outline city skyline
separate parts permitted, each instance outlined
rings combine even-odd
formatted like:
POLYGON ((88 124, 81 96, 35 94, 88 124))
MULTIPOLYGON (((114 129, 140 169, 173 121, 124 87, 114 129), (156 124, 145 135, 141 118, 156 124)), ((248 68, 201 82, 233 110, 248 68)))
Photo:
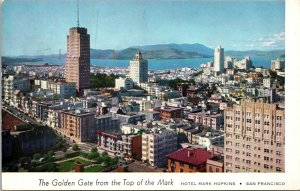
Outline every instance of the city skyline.
MULTIPOLYGON (((218 1, 161 1, 115 1, 111 2, 105 1, 79 1, 80 13, 80 26, 88 28, 91 36, 91 48, 98 49, 123 49, 131 46, 157 44, 178 43, 200 43, 212 48, 220 44, 228 50, 263 50, 284 49, 284 13, 285 6, 284 1, 249 1, 245 2, 237 1, 222 2, 218 1)), ((3 2, 2 56, 9 56, 52 54, 57 54, 60 48, 62 53, 66 53, 65 39, 66 31, 77 24, 76 7, 76 1, 24 1, 12 0, 3 2), (22 35, 18 32, 22 28, 22 35)))

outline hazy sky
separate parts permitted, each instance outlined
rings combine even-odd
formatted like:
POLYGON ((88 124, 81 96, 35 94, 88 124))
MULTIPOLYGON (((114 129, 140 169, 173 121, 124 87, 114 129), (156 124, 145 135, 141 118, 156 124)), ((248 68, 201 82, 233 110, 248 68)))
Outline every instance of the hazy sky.
MULTIPOLYGON (((261 50, 284 49, 284 16, 285 8, 284 1, 219 1, 178 0, 79 0, 80 14, 80 26, 87 28, 91 38, 91 48, 104 49, 122 49, 130 46, 169 43, 200 43, 213 48, 219 44, 227 50, 250 50, 254 49, 261 50)), ((77 17, 76 12, 77 0, 5 0, 2 6, 2 55, 8 56, 46 54, 58 53, 60 48, 63 54, 66 50, 66 36, 70 27, 76 26, 77 17)))

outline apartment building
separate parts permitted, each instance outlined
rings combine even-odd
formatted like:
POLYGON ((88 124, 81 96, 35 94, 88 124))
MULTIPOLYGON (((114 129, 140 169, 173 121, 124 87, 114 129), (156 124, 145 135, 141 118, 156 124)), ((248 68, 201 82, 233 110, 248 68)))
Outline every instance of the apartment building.
POLYGON ((12 100, 15 92, 15 90, 20 90, 20 92, 28 92, 30 89, 30 80, 27 78, 20 76, 16 76, 11 75, 7 76, 4 76, 3 79, 3 89, 4 101, 11 104, 14 104, 12 100))
POLYGON ((61 112, 61 132, 69 138, 77 142, 94 142, 96 138, 96 134, 94 126, 95 126, 94 117, 95 113, 90 113, 77 109, 79 110, 71 111, 67 111, 61 112))
POLYGON ((177 135, 175 131, 173 131, 166 129, 158 129, 154 128, 152 131, 145 133, 142 134, 142 159, 143 161, 147 161, 151 166, 163 167, 167 164, 166 155, 167 155, 173 152, 177 149, 177 135))
POLYGON ((161 121, 162 120, 164 121, 176 118, 183 118, 183 110, 182 108, 168 107, 160 107, 162 108, 157 108, 154 110, 160 112, 161 121))

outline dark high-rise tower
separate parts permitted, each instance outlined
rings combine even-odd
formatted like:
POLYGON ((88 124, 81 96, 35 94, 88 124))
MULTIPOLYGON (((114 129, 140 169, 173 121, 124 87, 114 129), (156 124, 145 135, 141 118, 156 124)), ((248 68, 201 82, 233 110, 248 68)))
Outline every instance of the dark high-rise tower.
MULTIPOLYGON (((67 52, 65 70, 65 76, 67 82, 75 82, 77 91, 81 96, 83 93, 83 89, 89 88, 90 72, 90 36, 87 32, 87 28, 79 27, 79 17, 78 18, 77 23, 77 27, 73 27, 69 29, 69 35, 67 35, 67 52)), ((79 10, 77 5, 77 15, 79 16, 79 10)))

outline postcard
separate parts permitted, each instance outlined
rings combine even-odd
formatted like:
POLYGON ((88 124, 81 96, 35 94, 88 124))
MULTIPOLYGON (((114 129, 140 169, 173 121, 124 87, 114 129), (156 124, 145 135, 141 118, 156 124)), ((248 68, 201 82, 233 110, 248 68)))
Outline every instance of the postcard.
POLYGON ((202 190, 220 189, 225 190, 280 190, 300 188, 298 179, 299 161, 297 107, 299 103, 298 92, 298 57, 299 29, 298 25, 300 2, 291 0, 250 1, 164 0, 160 1, 152 0, 85 0, 6 0, 1 3, 1 89, 2 190, 202 190))

